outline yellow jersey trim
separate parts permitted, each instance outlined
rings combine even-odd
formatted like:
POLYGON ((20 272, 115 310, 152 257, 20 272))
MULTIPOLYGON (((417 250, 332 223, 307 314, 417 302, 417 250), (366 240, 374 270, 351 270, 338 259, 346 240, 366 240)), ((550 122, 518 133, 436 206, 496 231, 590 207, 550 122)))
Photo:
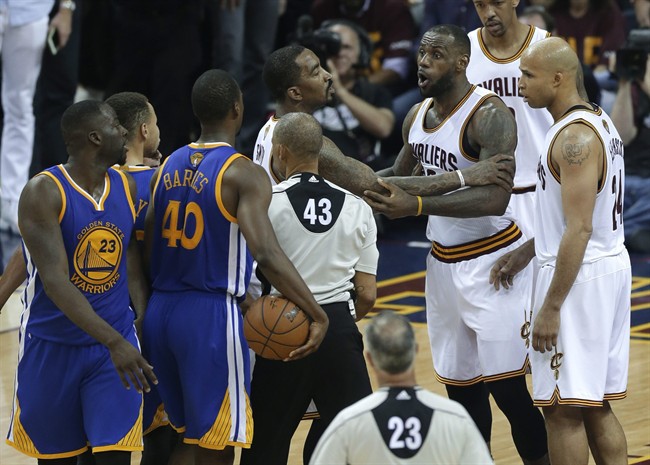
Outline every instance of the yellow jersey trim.
POLYGON ((458 145, 460 149, 462 156, 466 159, 473 162, 478 162, 480 158, 476 158, 466 153, 463 147, 463 135, 464 135, 468 125, 474 115, 487 99, 494 97, 499 97, 495 94, 488 94, 481 98, 470 112, 467 117, 463 123, 459 136, 458 145))
POLYGON ((228 212, 224 205, 221 193, 223 178, 224 175, 229 166, 237 159, 242 157, 247 158, 243 155, 239 153, 235 153, 229 157, 223 165, 218 175, 216 184, 215 189, 215 194, 217 203, 220 210, 223 216, 229 221, 236 224, 237 222, 237 218, 228 212))
POLYGON ((217 142, 201 143, 193 142, 187 145, 191 148, 198 149, 209 149, 216 148, 222 146, 230 146, 230 144, 223 142, 217 142))
POLYGON ((120 176, 122 180, 130 208, 132 213, 133 218, 134 222, 136 218, 136 213, 132 195, 131 194, 128 180, 124 172, 118 169, 114 169, 120 176))
POLYGON ((104 203, 110 192, 110 181, 108 171, 105 175, 105 179, 104 190, 100 199, 98 203, 95 199, 75 182, 69 174, 63 165, 56 165, 60 170, 73 188, 83 196, 87 198, 94 206, 97 211, 104 211, 104 203))
POLYGON ((441 127, 460 109, 473 93, 477 86, 473 84, 465 95, 457 104, 447 116, 438 124, 432 128, 425 128, 426 120, 426 116, 428 112, 434 104, 434 100, 432 99, 427 109, 424 113, 421 124, 422 124, 422 130, 427 133, 432 133, 437 131, 441 127))
POLYGON ((150 204, 149 208, 152 208, 154 204, 154 199, 162 176, 161 175, 170 157, 168 157, 168 158, 164 160, 162 164, 159 168, 157 175, 157 178, 154 184, 154 187, 150 195, 150 204))
POLYGON ((67 199, 62 185, 58 179, 51 173, 47 171, 42 172, 37 175, 43 175, 47 176, 54 181, 60 191, 62 203, 61 210, 58 216, 58 221, 60 225, 66 210, 67 203, 67 199))
MULTIPOLYGON (((535 30, 535 26, 529 26, 529 31, 521 47, 513 56, 501 59, 496 57, 492 55, 488 48, 483 39, 482 32, 485 28, 480 28, 477 35, 479 45, 484 55, 491 61, 499 64, 503 64, 510 63, 520 58, 523 53, 530 44, 533 38, 535 30)), ((551 34, 547 33, 547 37, 551 34)))

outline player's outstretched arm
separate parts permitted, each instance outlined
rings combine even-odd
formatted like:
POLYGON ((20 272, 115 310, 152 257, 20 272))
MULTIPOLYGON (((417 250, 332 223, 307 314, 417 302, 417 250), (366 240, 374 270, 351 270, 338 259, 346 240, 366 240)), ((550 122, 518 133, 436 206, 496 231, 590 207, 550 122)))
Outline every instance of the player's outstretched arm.
POLYGON ((579 272, 588 242, 592 232, 592 220, 599 180, 602 174, 603 148, 602 143, 594 131, 585 124, 573 123, 560 132, 551 149, 551 159, 561 178, 561 187, 562 205, 566 226, 559 247, 555 270, 548 292, 535 319, 532 342, 534 350, 542 352, 549 351, 556 345, 560 322, 560 310, 579 272))
POLYGON ((244 157, 240 157, 231 164, 224 174, 222 194, 225 207, 237 220, 248 246, 264 275, 276 289, 308 314, 312 319, 308 341, 305 345, 293 351, 288 357, 292 360, 301 358, 317 350, 325 335, 329 324, 327 315, 315 300, 309 289, 279 245, 268 215, 272 192, 268 176, 263 169, 244 157))
POLYGON ((18 246, 12 255, 0 279, 0 311, 17 288, 25 281, 27 272, 26 265, 22 253, 22 247, 18 246))
POLYGON ((37 268, 46 293, 53 302, 72 322, 109 349, 113 363, 124 385, 128 389, 132 385, 139 391, 150 391, 147 378, 157 383, 151 367, 136 348, 125 339, 95 312, 88 301, 70 280, 68 262, 59 222, 59 215, 62 209, 62 199, 58 188, 50 178, 42 175, 31 179, 24 189, 19 202, 19 225, 27 249, 37 268))

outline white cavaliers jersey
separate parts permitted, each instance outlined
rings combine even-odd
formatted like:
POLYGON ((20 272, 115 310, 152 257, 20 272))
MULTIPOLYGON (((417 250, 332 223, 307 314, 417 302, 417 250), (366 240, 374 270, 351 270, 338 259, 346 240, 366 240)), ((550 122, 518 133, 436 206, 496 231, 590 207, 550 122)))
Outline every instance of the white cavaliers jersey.
POLYGON ((493 463, 485 443, 473 421, 464 408, 458 403, 417 387, 404 388, 395 387, 381 389, 341 411, 329 426, 321 438, 310 460, 310 465, 351 464, 422 464, 433 465, 466 464, 480 465, 493 463))
POLYGON ((561 178, 551 163, 551 156, 553 145, 561 131, 571 124, 583 124, 593 129, 602 142, 604 154, 602 179, 599 184, 592 219, 593 230, 586 249, 582 263, 590 263, 605 257, 618 255, 624 250, 623 211, 623 196, 625 184, 624 155, 623 143, 609 116, 600 108, 592 104, 594 111, 583 107, 572 109, 551 127, 545 141, 545 149, 539 161, 537 189, 537 204, 535 220, 535 242, 536 254, 541 264, 555 264, 562 236, 566 228, 566 223, 562 207, 561 178))
MULTIPOLYGON (((469 146, 465 133, 468 123, 475 112, 488 98, 495 97, 494 93, 473 85, 468 92, 441 124, 433 128, 425 128, 426 114, 433 105, 433 99, 427 98, 420 105, 409 131, 408 142, 416 159, 420 162, 426 175, 434 175, 446 172, 464 169, 478 162, 480 156, 469 146)), ((427 238, 447 247, 461 244, 490 236, 503 230, 513 222, 509 206, 503 216, 485 216, 474 218, 457 218, 438 216, 428 216, 427 238)))
MULTIPOLYGON (((376 246, 377 230, 371 207, 360 198, 313 173, 297 173, 274 187, 272 200, 269 209, 269 216, 278 240, 287 256, 294 265, 319 304, 324 304, 349 301, 352 281, 356 271, 376 275, 379 252, 376 246)), ((272 290, 271 294, 277 294, 277 290, 272 290)))
POLYGON ((259 132, 256 141, 253 160, 256 164, 262 166, 269 176, 273 187, 280 182, 273 173, 271 166, 272 159, 271 155, 272 145, 272 138, 274 129, 279 119, 272 115, 259 132))
POLYGON ((535 185, 537 180, 536 171, 538 158, 541 153, 545 135, 553 123, 550 113, 545 109, 534 109, 528 106, 524 101, 518 90, 518 86, 521 73, 519 67, 521 54, 532 44, 544 39, 550 35, 547 31, 530 26, 530 31, 519 51, 511 57, 503 59, 497 58, 491 54, 483 40, 480 32, 482 28, 476 29, 468 34, 471 45, 471 55, 466 74, 470 83, 479 85, 496 93, 512 111, 516 119, 518 144, 515 152, 516 160, 516 173, 514 181, 515 190, 529 188, 535 185))

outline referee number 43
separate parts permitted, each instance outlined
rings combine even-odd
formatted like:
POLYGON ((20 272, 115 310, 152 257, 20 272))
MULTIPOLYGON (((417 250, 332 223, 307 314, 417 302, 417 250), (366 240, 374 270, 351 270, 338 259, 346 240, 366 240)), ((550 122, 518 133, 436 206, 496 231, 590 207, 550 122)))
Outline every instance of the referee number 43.
POLYGON ((313 198, 309 198, 304 211, 303 216, 304 220, 309 222, 311 225, 315 225, 317 221, 322 225, 326 226, 330 224, 332 220, 331 206, 332 207, 331 201, 327 198, 322 198, 317 201, 313 198))
POLYGON ((420 419, 416 417, 408 417, 405 420, 398 416, 394 416, 389 418, 387 427, 392 433, 389 443, 389 448, 393 450, 406 448, 410 450, 418 450, 422 444, 421 425, 420 419))

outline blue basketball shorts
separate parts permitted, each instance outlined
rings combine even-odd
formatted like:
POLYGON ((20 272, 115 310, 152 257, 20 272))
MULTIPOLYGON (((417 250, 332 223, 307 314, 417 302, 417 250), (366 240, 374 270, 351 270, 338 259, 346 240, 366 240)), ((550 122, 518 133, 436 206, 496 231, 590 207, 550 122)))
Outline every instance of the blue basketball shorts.
POLYGON ((250 387, 250 361, 247 343, 243 335, 243 322, 236 298, 230 295, 191 291, 166 293, 155 291, 150 299, 144 322, 144 343, 159 381, 158 388, 171 424, 176 430, 184 434, 184 442, 205 448, 221 450, 228 446, 250 447, 252 439, 252 416, 249 399, 250 387))
MULTIPOLYGON (((110 357, 108 349, 100 344, 78 346, 56 343, 21 332, 19 358, 16 377, 14 402, 7 443, 29 456, 45 459, 65 458, 79 455, 90 446, 94 453, 113 450, 126 451, 142 450, 142 395, 133 388, 127 390, 123 385, 110 357)), ((125 338, 139 349, 139 344, 134 328, 125 338)))

